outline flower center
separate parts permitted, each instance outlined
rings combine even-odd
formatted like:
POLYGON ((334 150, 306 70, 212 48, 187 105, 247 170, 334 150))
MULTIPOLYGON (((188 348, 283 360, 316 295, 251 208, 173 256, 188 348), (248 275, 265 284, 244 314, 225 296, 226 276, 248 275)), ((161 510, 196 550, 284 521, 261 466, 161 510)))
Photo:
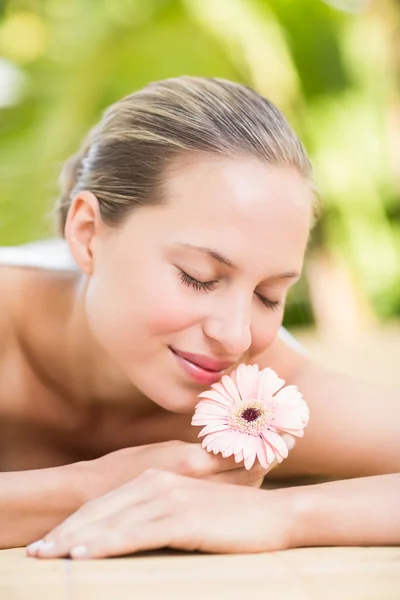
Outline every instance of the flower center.
POLYGON ((254 407, 248 407, 241 413, 240 417, 245 420, 249 422, 255 421, 260 415, 260 410, 254 407))
POLYGON ((253 399, 254 400, 249 400, 239 407, 231 416, 231 427, 236 430, 253 435, 258 436, 264 429, 269 417, 269 411, 264 405, 253 399))

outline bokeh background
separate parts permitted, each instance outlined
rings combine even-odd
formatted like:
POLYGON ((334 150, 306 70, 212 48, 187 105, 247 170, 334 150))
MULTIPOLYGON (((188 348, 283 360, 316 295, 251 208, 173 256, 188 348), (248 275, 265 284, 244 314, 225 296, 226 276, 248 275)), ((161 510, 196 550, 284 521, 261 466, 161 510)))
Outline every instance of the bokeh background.
MULTIPOLYGON (((3 0, 0 4, 0 245, 12 245, 55 235, 51 210, 57 191, 57 176, 64 159, 75 151, 90 126, 96 122, 104 107, 153 80, 184 74, 224 77, 248 84, 276 103, 283 110, 304 142, 313 161, 315 176, 323 201, 322 215, 311 239, 305 275, 290 297, 285 323, 312 346, 315 339, 329 341, 330 350, 340 345, 343 364, 348 355, 379 347, 379 357, 384 364, 400 355, 400 138, 400 2, 394 0, 134 0, 3 0)), ((376 351, 370 358, 372 368, 378 359, 376 351)))

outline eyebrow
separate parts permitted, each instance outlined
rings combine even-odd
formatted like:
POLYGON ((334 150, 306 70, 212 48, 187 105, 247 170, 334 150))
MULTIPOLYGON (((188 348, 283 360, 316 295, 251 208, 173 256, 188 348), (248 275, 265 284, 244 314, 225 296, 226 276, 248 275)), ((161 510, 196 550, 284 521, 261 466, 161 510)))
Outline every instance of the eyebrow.
MULTIPOLYGON (((226 257, 219 252, 211 248, 184 243, 178 243, 177 245, 181 247, 190 249, 195 250, 201 252, 210 256, 215 260, 231 268, 238 270, 239 268, 236 264, 226 257)), ((288 279, 299 278, 300 274, 295 271, 290 271, 281 274, 270 277, 270 279, 288 279)))

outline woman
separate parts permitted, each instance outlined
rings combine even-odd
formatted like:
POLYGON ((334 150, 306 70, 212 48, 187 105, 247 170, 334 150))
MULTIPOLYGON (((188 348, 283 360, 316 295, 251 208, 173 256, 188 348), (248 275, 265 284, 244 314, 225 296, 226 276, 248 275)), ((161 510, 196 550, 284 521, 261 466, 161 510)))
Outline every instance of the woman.
POLYGON ((59 271, 6 266, 1 269, 1 297, 3 465, 0 480, 0 546, 18 546, 48 535, 27 549, 31 556, 106 556, 165 546, 221 552, 247 552, 320 544, 387 544, 400 542, 399 501, 399 412, 396 393, 372 388, 322 371, 305 355, 292 348, 278 335, 288 289, 299 279, 315 207, 310 165, 303 147, 278 109, 249 88, 222 80, 184 77, 153 84, 111 106, 64 172, 58 211, 60 226, 79 271, 59 271), (288 382, 298 385, 309 404, 311 419, 305 436, 277 472, 277 476, 311 475, 341 480, 318 485, 265 491, 256 490, 265 473, 258 466, 248 472, 227 459, 205 453, 196 441, 198 432, 190 423, 199 393, 241 363, 272 367, 288 382))

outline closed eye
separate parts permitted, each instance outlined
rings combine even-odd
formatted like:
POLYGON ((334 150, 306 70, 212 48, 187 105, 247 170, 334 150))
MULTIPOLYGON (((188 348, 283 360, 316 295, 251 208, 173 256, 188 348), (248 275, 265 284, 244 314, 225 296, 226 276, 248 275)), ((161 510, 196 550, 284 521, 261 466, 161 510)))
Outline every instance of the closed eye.
MULTIPOLYGON (((219 282, 215 280, 204 282, 200 281, 194 278, 181 269, 179 269, 179 275, 181 280, 186 286, 194 289, 197 291, 204 291, 208 292, 213 291, 216 287, 219 282)), ((273 301, 259 294, 256 294, 262 303, 268 308, 272 310, 277 310, 281 305, 281 301, 273 301)))
POLYGON ((180 268, 179 275, 181 280, 187 287, 191 287, 197 291, 207 291, 205 292, 211 291, 215 288, 218 282, 214 280, 215 281, 202 282, 192 277, 182 270, 180 268))
POLYGON ((281 302, 279 301, 273 301, 259 294, 257 294, 258 297, 264 305, 268 308, 272 310, 276 310, 281 306, 281 302))

